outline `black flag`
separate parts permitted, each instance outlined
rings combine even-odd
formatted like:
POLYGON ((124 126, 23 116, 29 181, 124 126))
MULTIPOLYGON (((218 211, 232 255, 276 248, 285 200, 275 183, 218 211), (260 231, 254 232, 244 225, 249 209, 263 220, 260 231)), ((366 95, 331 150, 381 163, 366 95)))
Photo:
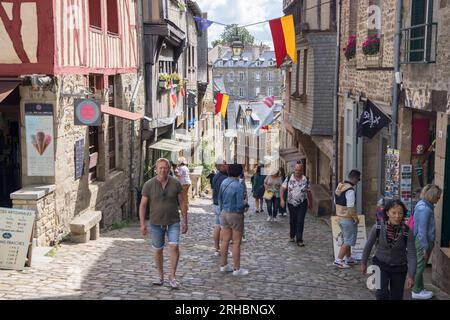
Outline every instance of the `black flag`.
POLYGON ((376 134, 379 131, 390 123, 390 118, 385 115, 373 102, 367 99, 364 110, 360 117, 358 125, 357 132, 358 137, 365 136, 369 138, 373 138, 376 134))

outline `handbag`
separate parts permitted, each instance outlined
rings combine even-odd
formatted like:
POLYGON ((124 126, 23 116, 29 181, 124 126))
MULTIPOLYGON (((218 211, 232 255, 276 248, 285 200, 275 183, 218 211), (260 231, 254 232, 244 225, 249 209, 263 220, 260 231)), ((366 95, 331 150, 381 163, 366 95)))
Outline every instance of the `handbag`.
POLYGON ((273 191, 267 190, 264 193, 263 198, 266 200, 272 200, 272 199, 274 195, 273 191))

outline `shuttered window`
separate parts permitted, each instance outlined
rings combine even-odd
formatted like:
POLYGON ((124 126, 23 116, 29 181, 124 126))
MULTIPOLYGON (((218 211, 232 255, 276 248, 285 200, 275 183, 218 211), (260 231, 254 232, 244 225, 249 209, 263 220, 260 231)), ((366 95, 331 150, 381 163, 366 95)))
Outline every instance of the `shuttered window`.
POLYGON ((119 32, 118 11, 118 0, 107 0, 107 16, 108 28, 108 32, 116 34, 120 33, 119 32))
POLYGON ((100 29, 102 28, 101 13, 101 0, 89 0, 89 22, 91 27, 99 28, 100 29))

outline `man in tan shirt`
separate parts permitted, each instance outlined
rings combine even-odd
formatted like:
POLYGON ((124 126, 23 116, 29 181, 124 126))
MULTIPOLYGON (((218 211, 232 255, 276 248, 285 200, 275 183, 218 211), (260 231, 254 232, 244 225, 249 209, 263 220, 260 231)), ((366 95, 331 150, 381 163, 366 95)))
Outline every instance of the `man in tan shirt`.
POLYGON ((188 230, 187 207, 186 203, 182 195, 182 188, 180 182, 176 178, 169 176, 170 163, 166 158, 161 158, 156 161, 156 170, 157 176, 151 179, 144 184, 141 201, 139 209, 140 223, 140 229, 142 236, 146 236, 148 232, 145 222, 145 213, 147 204, 150 203, 150 223, 152 243, 154 250, 155 263, 160 277, 152 284, 159 285, 164 285, 163 258, 163 249, 165 245, 165 236, 167 232, 169 248, 171 267, 169 282, 172 288, 179 288, 180 285, 176 278, 176 271, 179 258, 180 215, 179 208, 181 208, 182 218, 181 231, 184 235, 188 230))

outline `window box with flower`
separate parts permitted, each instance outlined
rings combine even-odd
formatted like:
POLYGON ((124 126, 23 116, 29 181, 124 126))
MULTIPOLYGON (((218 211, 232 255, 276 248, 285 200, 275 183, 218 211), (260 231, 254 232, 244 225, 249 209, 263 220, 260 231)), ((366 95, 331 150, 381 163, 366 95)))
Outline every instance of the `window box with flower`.
POLYGON ((347 60, 348 61, 353 60, 356 54, 356 36, 354 35, 350 35, 347 41, 346 47, 342 50, 344 50, 344 54, 347 60))
POLYGON ((381 37, 376 34, 372 34, 374 35, 369 35, 362 44, 362 51, 365 56, 365 63, 366 67, 380 67, 382 62, 381 55, 381 37))
POLYGON ((158 85, 159 89, 167 89, 170 87, 170 83, 171 77, 169 74, 165 73, 161 73, 160 72, 158 80, 159 78, 158 85))

